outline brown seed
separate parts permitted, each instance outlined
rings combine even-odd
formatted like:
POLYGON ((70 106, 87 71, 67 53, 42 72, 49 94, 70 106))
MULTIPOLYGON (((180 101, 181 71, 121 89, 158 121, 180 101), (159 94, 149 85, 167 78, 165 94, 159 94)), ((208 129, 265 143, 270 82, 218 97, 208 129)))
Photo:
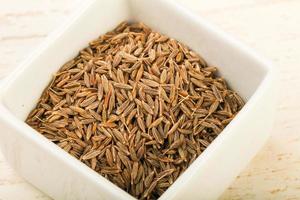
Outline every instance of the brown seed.
POLYGON ((175 132, 179 126, 180 122, 181 121, 179 121, 175 123, 172 127, 167 133, 167 136, 175 132))
POLYGON ((114 83, 114 86, 117 88, 129 90, 133 89, 133 87, 127 84, 121 83, 114 83))
POLYGON ((160 83, 163 84, 166 82, 167 78, 167 71, 168 70, 164 69, 161 74, 160 77, 160 83))
POLYGON ((149 129, 150 129, 159 125, 164 119, 164 117, 161 117, 157 119, 152 123, 150 124, 149 129))
POLYGON ((100 154, 102 152, 99 150, 93 150, 89 152, 82 156, 82 160, 88 160, 94 158, 100 154))
POLYGON ((126 58, 124 59, 128 62, 132 62, 133 63, 137 61, 139 59, 133 55, 127 54, 129 53, 121 52, 120 53, 123 58, 126 58))
POLYGON ((152 182, 154 178, 154 173, 155 175, 154 171, 151 171, 151 172, 145 179, 144 183, 146 188, 148 188, 152 182))
POLYGON ((210 107, 208 112, 209 114, 209 115, 215 112, 217 109, 219 105, 219 101, 217 101, 213 102, 213 103, 210 107))
POLYGON ((109 85, 107 77, 104 75, 102 75, 101 78, 104 91, 106 94, 109 92, 109 85))
POLYGON ((80 105, 82 107, 86 107, 92 104, 97 98, 96 96, 92 96, 88 98, 83 101, 80 105))
POLYGON ((139 82, 143 74, 144 70, 144 69, 143 65, 141 65, 136 75, 136 79, 135 77, 136 82, 139 82))
POLYGON ((128 105, 126 109, 125 109, 121 115, 121 116, 125 118, 127 116, 129 115, 127 114, 130 114, 132 110, 133 110, 136 105, 133 103, 132 103, 128 105))
POLYGON ((160 95, 163 100, 169 103, 171 102, 171 101, 167 95, 167 94, 163 88, 161 87, 160 86, 159 91, 160 95))
POLYGON ((221 95, 219 90, 218 89, 215 85, 212 85, 211 87, 214 94, 216 98, 219 102, 223 102, 223 100, 222 95, 221 95))
POLYGON ((120 115, 123 111, 124 113, 124 111, 128 106, 130 103, 128 100, 124 102, 117 108, 116 113, 118 115, 120 115))
POLYGON ((145 126, 144 122, 141 117, 138 117, 137 120, 138 125, 143 132, 146 132, 145 126))
POLYGON ((136 178, 138 173, 138 169, 139 163, 137 162, 133 162, 131 176, 131 184, 133 184, 133 182, 136 178))
POLYGON ((112 129, 112 132, 117 139, 122 143, 124 143, 122 144, 126 143, 126 141, 123 134, 118 130, 116 129, 112 129))
POLYGON ((87 88, 88 87, 89 89, 90 85, 90 80, 89 76, 87 72, 85 72, 84 75, 84 82, 87 88))
POLYGON ((191 78, 191 82, 193 83, 198 87, 206 89, 208 87, 200 80, 198 80, 194 78, 191 78))
POLYGON ((148 104, 143 101, 142 100, 142 105, 145 110, 150 114, 153 115, 154 113, 152 109, 148 104))
POLYGON ((157 142, 157 143, 162 144, 163 144, 163 139, 158 131, 154 126, 152 129, 152 133, 154 137, 157 142))
POLYGON ((146 122, 146 127, 149 128, 149 126, 150 126, 152 122, 152 117, 153 119, 152 115, 148 115, 146 116, 146 120, 145 124, 146 122))
POLYGON ((153 87, 159 87, 159 83, 158 83, 155 81, 148 79, 141 79, 141 80, 146 86, 153 87))
POLYGON ((106 149, 105 157, 106 155, 106 160, 107 162, 111 167, 114 166, 112 153, 111 152, 109 148, 106 149))
POLYGON ((78 113, 82 113, 81 114, 85 113, 85 110, 77 106, 70 106, 70 109, 78 113))

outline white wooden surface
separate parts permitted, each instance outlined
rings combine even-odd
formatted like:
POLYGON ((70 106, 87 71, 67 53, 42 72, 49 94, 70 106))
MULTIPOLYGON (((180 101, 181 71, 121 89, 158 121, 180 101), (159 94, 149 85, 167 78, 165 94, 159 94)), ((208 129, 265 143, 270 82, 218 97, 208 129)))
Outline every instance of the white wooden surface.
MULTIPOLYGON (((272 136, 264 148, 232 184, 220 199, 300 199, 300 107, 299 103, 300 91, 300 0, 212 0, 208 1, 192 0, 177 0, 198 14, 217 25, 271 60, 280 70, 280 98, 275 124, 272 131, 272 136)), ((0 78, 6 76, 13 69, 36 47, 44 40, 46 36, 70 15, 80 0, 0 0, 0 78)), ((24 200, 49 199, 46 195, 36 189, 21 178, 8 165, 0 152, 0 200, 9 200, 20 199, 24 200)))

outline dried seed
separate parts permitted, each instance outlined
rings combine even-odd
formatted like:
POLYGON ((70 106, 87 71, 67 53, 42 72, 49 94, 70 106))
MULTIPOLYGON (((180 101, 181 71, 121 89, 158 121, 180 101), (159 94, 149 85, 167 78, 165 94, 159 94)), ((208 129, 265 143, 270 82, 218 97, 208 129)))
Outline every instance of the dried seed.
POLYGON ((124 111, 128 106, 130 103, 128 100, 124 102, 117 108, 116 113, 118 115, 120 115, 123 111, 124 113, 124 111))
POLYGON ((160 77, 160 83, 163 84, 166 82, 167 78, 167 71, 168 70, 164 69, 163 70, 160 77))
POLYGON ((143 65, 141 65, 136 75, 136 79, 135 77, 136 82, 139 82, 142 77, 144 72, 144 68, 143 65))
POLYGON ((153 87, 159 87, 160 84, 155 81, 148 79, 141 79, 141 80, 146 86, 153 87))
POLYGON ((152 127, 157 127, 164 119, 164 117, 161 117, 157 119, 151 124, 150 123, 149 129, 154 128, 152 127))
POLYGON ((175 123, 172 127, 167 133, 167 136, 175 132, 179 126, 180 122, 181 121, 179 121, 175 123))
POLYGON ((107 148, 105 154, 107 163, 112 167, 113 166, 114 166, 112 153, 111 152, 109 148, 107 148))
POLYGON ((100 154, 102 152, 99 150, 93 150, 89 152, 82 156, 82 160, 88 160, 94 158, 100 154))
POLYGON ((193 83, 198 87, 206 89, 209 88, 200 80, 198 80, 194 78, 191 78, 191 82, 193 83))
POLYGON ((117 88, 129 90, 133 89, 133 87, 127 84, 121 83, 116 83, 115 81, 114 86, 117 88))
POLYGON ((85 72, 84 75, 84 82, 87 88, 88 87, 89 89, 90 85, 90 80, 89 76, 87 72, 85 72))
POLYGON ((144 132, 146 132, 145 125, 143 119, 140 117, 137 118, 137 123, 140 129, 144 132))
POLYGON ((145 110, 150 114, 153 115, 154 113, 152 109, 148 104, 143 101, 142 100, 142 105, 145 110))
POLYGON ((92 96, 88 98, 83 101, 80 105, 82 107, 86 107, 92 104, 97 98, 96 96, 92 96))
POLYGON ((136 178, 138 173, 138 169, 139 163, 137 162, 133 162, 131 176, 131 184, 133 184, 133 182, 136 178))

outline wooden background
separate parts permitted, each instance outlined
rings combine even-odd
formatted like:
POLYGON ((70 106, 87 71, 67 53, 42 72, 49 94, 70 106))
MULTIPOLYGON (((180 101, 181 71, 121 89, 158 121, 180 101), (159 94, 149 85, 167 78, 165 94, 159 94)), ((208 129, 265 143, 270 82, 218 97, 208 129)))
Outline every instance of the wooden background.
MULTIPOLYGON (((217 25, 258 52, 272 61, 280 70, 279 86, 280 96, 276 121, 272 131, 272 136, 264 147, 242 173, 237 178, 223 195, 221 199, 300 199, 300 108, 299 104, 300 94, 300 0, 205 0, 177 0, 182 4, 203 17, 217 25)), ((34 49, 44 40, 46 36, 66 19, 81 0, 0 0, 0 79, 7 75, 34 49)), ((0 152, 0 200, 9 200, 20 199, 24 200, 49 199, 48 197, 26 182, 11 169, 0 152)))

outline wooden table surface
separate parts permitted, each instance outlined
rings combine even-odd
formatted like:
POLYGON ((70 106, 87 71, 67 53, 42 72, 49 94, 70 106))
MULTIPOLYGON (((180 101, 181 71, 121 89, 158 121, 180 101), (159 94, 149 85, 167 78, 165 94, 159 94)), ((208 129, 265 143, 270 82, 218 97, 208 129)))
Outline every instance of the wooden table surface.
MULTIPOLYGON (((265 146, 257 155, 248 166, 236 179, 220 199, 300 199, 300 107, 299 103, 300 95, 300 0, 212 0, 208 1, 192 0, 177 0, 182 4, 203 17, 212 22, 251 47, 264 56, 271 60, 280 72, 279 82, 280 98, 277 110, 276 121, 273 127, 271 137, 265 146)), ((44 40, 46 36, 70 15, 80 0, 0 0, 0 79, 8 74, 34 49, 44 40)), ((12 170, 0 153, 0 200, 9 200, 20 199, 24 200, 49 199, 48 197, 25 181, 12 170)))

